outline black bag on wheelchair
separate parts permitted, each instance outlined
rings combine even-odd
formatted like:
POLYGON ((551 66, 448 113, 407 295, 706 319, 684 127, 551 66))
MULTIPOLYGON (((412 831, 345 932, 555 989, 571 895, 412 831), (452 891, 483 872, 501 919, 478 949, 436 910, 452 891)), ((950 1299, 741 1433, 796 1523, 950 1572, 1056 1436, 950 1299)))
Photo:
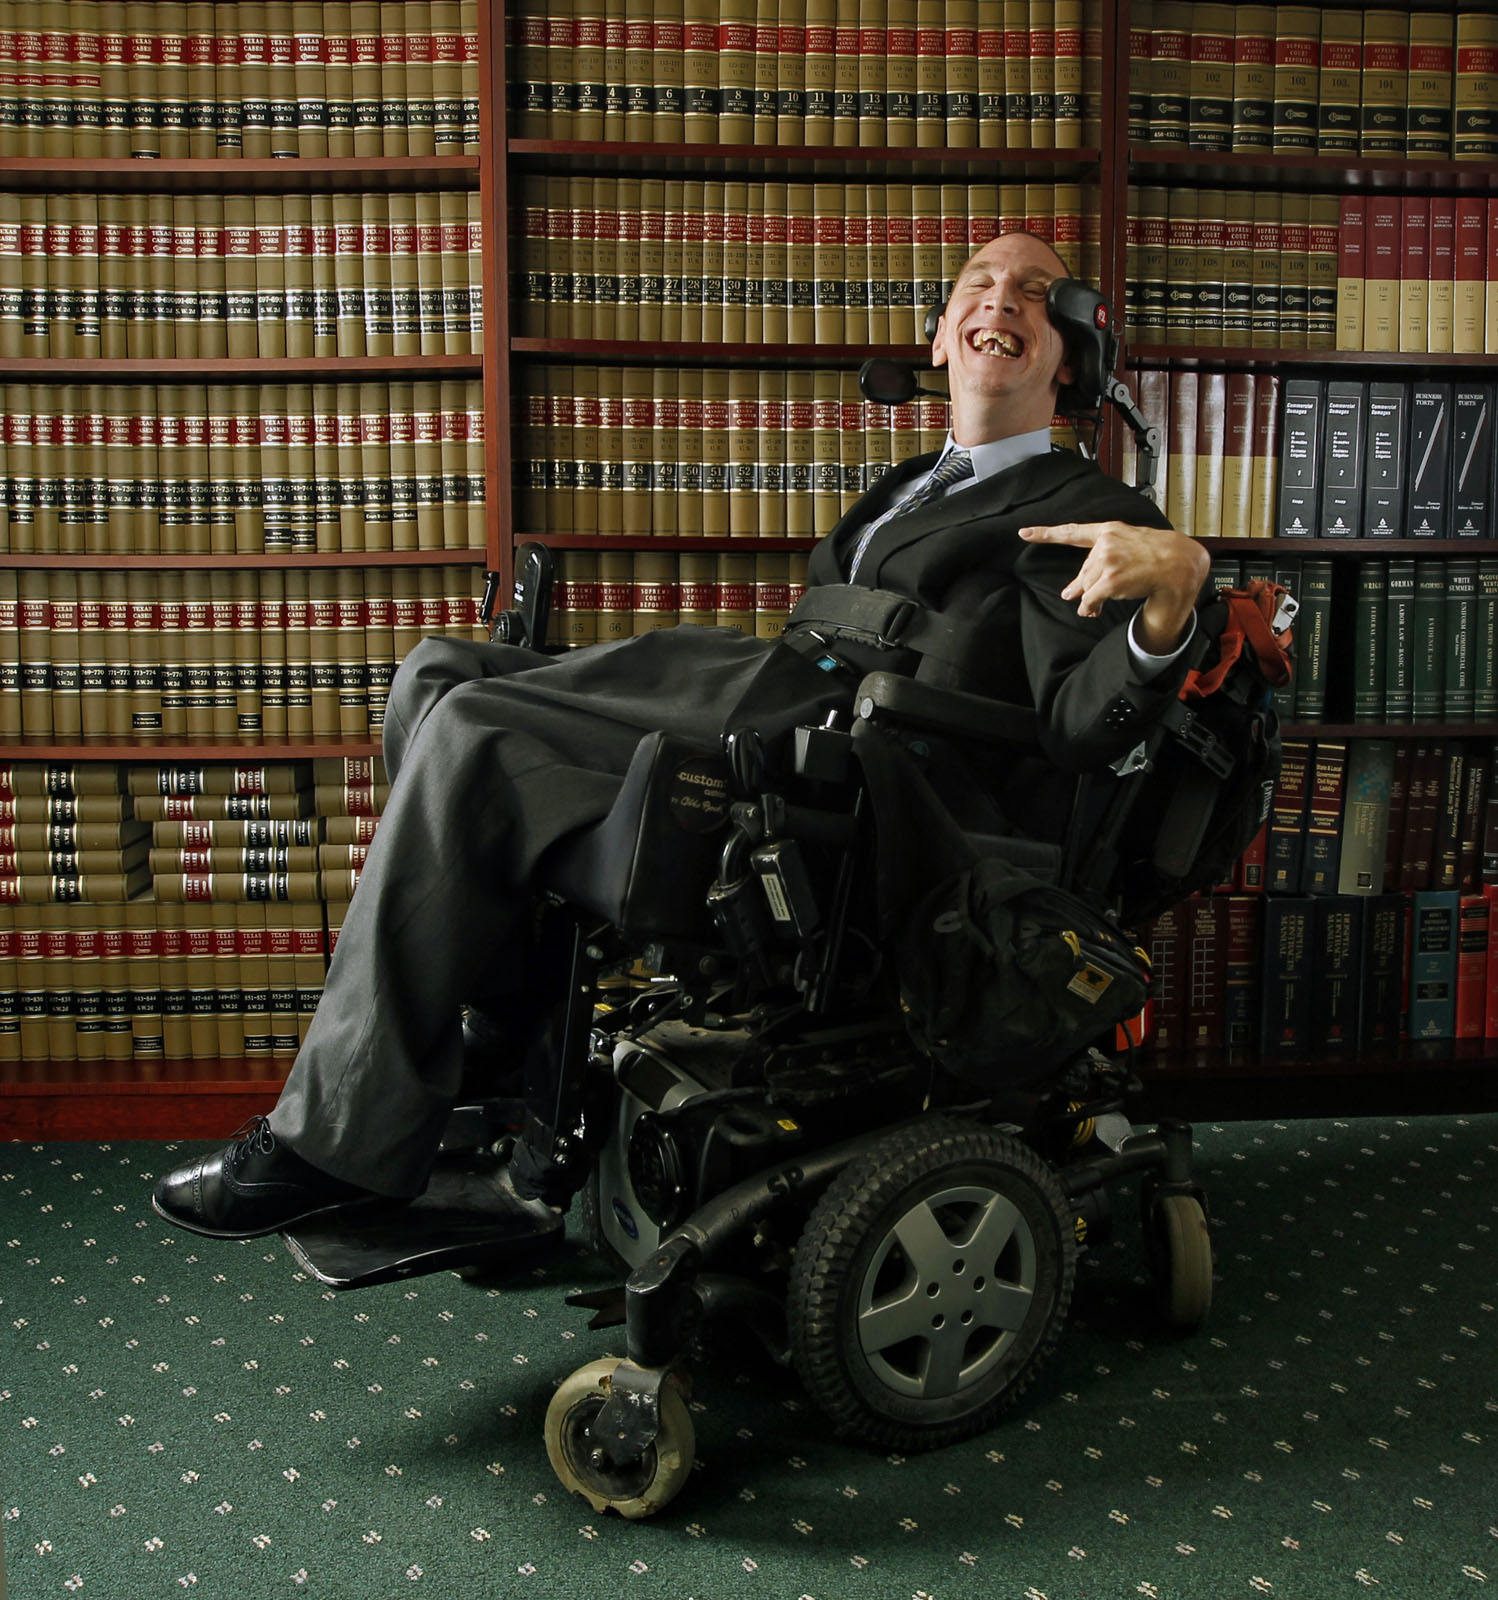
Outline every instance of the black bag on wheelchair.
POLYGON ((1019 1084, 1051 1069, 1106 1035, 1110 1041, 1114 1025, 1141 1011, 1147 995, 1148 957, 1084 901, 996 857, 987 857, 942 883, 915 909, 896 952, 907 1024, 915 1043, 950 1071, 991 1088, 1019 1084))

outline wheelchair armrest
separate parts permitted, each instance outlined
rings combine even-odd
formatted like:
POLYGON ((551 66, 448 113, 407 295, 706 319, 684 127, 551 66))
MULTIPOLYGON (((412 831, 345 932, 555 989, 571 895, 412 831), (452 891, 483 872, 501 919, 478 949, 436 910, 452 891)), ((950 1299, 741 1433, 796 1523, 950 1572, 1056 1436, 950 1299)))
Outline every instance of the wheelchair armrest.
POLYGON ((988 744, 1013 743, 1034 746, 1038 742, 1036 713, 1033 708, 1014 705, 960 690, 939 687, 882 671, 868 674, 860 682, 854 702, 857 715, 866 721, 906 726, 988 744))

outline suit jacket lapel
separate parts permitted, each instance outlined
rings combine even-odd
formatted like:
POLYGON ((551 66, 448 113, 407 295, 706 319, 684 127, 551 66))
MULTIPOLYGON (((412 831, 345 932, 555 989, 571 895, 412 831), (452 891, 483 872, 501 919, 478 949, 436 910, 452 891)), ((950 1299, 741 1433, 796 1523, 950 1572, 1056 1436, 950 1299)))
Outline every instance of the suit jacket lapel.
MULTIPOLYGON (((860 581, 878 588, 880 570, 893 555, 937 530, 954 529, 978 520, 996 520, 1026 504, 1050 495, 1065 478, 1074 474, 1081 466, 1080 459, 1067 452, 1053 452, 1023 462, 966 489, 948 493, 918 510, 895 517, 877 530, 859 568, 860 581)), ((935 457, 923 458, 934 465, 935 457)))
POLYGON ((841 518, 828 536, 836 561, 838 571, 845 575, 862 531, 888 508, 890 502, 901 488, 924 478, 939 460, 940 452, 922 454, 887 474, 841 518))

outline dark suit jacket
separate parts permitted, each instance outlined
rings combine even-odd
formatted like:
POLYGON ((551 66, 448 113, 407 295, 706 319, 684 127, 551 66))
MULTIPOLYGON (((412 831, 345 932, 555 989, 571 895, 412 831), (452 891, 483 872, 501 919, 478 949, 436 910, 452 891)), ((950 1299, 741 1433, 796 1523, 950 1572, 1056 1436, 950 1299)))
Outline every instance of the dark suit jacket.
MULTIPOLYGON (((1043 750, 1053 763, 1078 772, 1112 760, 1137 744, 1144 723, 1177 693, 1186 671, 1181 662, 1147 684, 1140 679, 1127 645, 1127 625, 1138 603, 1107 602, 1100 617, 1086 620, 1059 593, 1077 572, 1087 552, 1070 546, 1025 543, 1016 530, 1025 526, 1115 519, 1146 526, 1168 527, 1159 508, 1078 455, 1052 451, 892 520, 877 530, 857 571, 856 584, 908 595, 933 611, 971 624, 968 647, 956 665, 925 660, 918 676, 1035 707, 1041 716, 1043 750)), ((886 508, 896 489, 928 472, 938 457, 926 454, 883 481, 851 510, 812 554, 808 585, 848 582, 845 571, 862 530, 886 508)))

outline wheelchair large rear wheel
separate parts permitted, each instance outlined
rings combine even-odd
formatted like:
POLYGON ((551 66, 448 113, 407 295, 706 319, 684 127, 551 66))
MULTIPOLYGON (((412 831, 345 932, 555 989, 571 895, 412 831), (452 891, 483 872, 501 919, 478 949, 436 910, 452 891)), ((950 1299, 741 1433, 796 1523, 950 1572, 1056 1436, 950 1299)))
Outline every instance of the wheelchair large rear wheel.
POLYGON ((984 1432, 1016 1403, 1058 1341, 1074 1287, 1077 1253, 1070 1208, 1049 1166, 1011 1134, 948 1119, 931 1119, 887 1136, 842 1171, 813 1211, 797 1247, 788 1304, 791 1341, 798 1373, 839 1434, 882 1449, 912 1450, 938 1447, 984 1432))

